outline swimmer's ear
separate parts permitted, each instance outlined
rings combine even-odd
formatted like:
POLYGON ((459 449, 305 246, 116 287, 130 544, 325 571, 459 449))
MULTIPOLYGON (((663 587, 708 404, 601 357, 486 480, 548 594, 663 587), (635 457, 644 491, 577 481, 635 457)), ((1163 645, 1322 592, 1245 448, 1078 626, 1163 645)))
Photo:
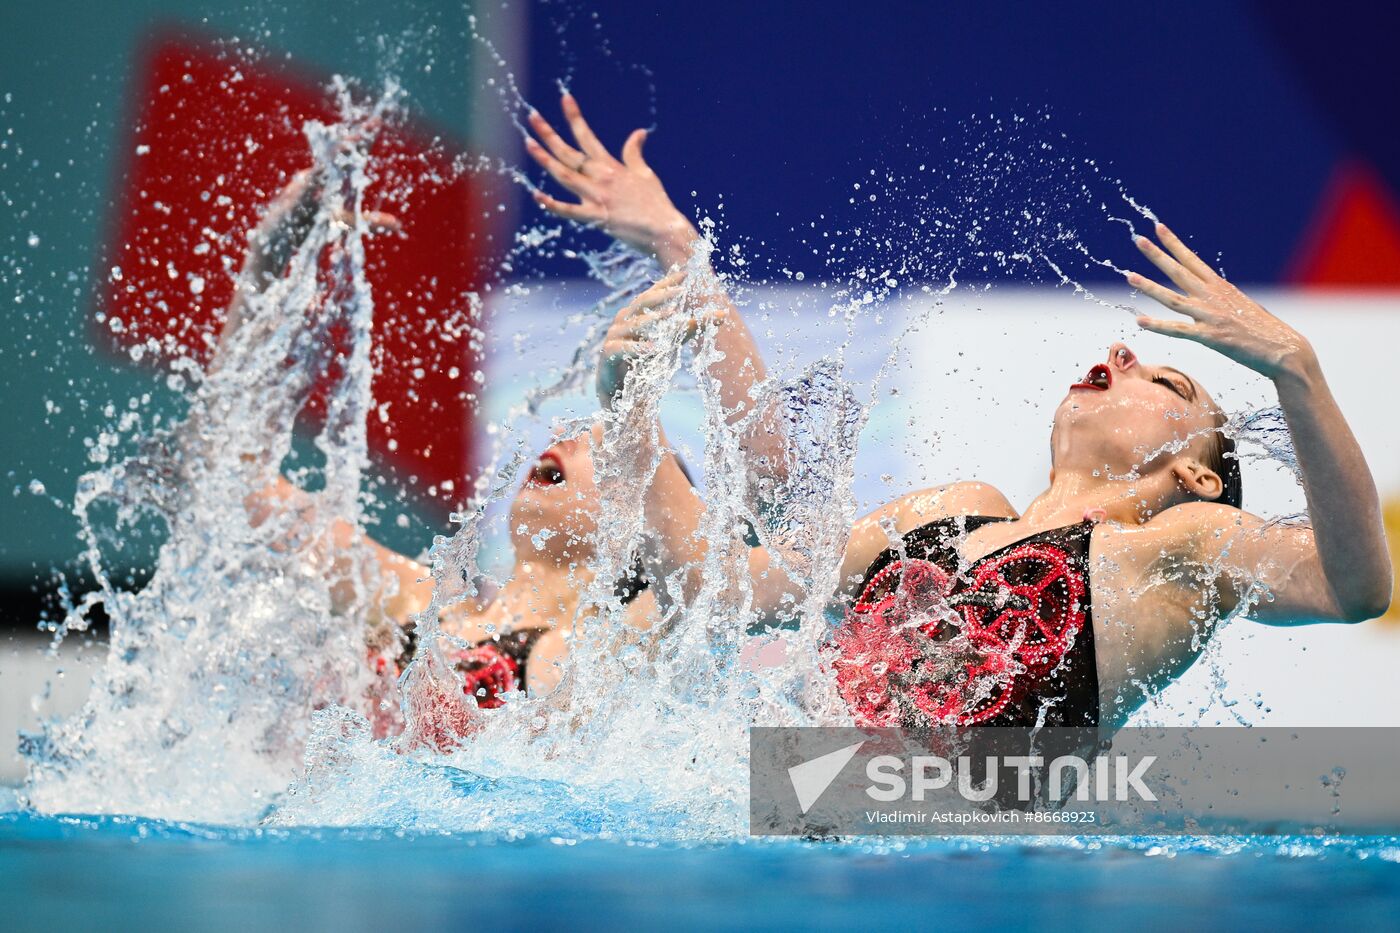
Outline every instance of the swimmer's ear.
POLYGON ((1197 498, 1208 501, 1216 501, 1223 492, 1223 481, 1219 475, 1194 458, 1179 458, 1173 463, 1172 471, 1186 491, 1197 498))

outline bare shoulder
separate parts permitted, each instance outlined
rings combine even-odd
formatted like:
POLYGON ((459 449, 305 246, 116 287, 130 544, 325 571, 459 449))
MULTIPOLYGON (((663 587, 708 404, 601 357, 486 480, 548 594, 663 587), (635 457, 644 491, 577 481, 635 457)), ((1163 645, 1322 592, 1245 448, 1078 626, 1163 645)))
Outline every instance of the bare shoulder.
POLYGON ((873 560, 889 546, 891 533, 903 535, 925 524, 947 518, 974 515, 1013 518, 1018 515, 1005 496, 989 484, 972 481, 965 481, 928 488, 904 495, 858 520, 853 526, 841 567, 841 591, 849 596, 873 560))
POLYGON ((902 534, 927 523, 947 518, 977 515, 1013 519, 1018 513, 1002 493, 990 484, 974 481, 963 481, 916 491, 903 496, 867 517, 883 524, 889 519, 893 519, 894 529, 902 534))

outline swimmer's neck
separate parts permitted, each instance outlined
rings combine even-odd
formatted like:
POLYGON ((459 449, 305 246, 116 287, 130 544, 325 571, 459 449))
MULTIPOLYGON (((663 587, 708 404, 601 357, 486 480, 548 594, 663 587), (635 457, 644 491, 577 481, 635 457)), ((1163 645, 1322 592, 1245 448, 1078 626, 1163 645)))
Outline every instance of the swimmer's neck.
POLYGON ((1152 505, 1158 497, 1145 487, 1156 485, 1150 478, 1131 483, 1079 472, 1064 471, 1052 474, 1050 486, 1033 500, 1017 519, 1033 527, 1061 527, 1078 523, 1093 514, 1098 520, 1132 525, 1143 524, 1153 513, 1152 505))
POLYGON ((593 576, 584 566, 576 563, 561 564, 547 560, 519 560, 510 578, 497 593, 492 602, 532 612, 544 612, 550 614, 561 612, 571 614, 577 609, 581 593, 591 581, 593 576))

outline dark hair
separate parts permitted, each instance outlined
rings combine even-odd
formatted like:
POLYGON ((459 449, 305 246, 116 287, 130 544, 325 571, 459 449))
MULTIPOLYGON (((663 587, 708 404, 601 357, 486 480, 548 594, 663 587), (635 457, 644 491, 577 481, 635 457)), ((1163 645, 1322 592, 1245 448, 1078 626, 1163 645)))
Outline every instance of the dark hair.
MULTIPOLYGON (((627 574, 615 583, 614 593, 619 599, 622 605, 628 605, 639 597, 653 582, 647 573, 641 555, 638 554, 627 574)), ((684 461, 679 455, 675 453, 674 458, 680 470, 690 484, 694 487, 694 479, 684 461)))
POLYGON ((1217 427, 1207 436, 1204 462, 1205 466, 1217 474, 1222 480, 1222 491, 1215 501, 1238 509, 1242 507, 1242 474, 1234 440, 1224 433, 1225 418, 1223 414, 1217 416, 1217 427))

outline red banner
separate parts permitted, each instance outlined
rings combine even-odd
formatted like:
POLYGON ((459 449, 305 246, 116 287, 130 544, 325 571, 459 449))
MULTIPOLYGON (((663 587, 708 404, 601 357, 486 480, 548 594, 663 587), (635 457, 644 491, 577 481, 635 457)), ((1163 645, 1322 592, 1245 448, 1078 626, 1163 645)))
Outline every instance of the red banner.
MULTIPOLYGON (((266 67, 216 43, 162 36, 147 47, 140 66, 126 164, 116 198, 100 339, 119 350, 169 339, 178 350, 206 363, 217 338, 250 233, 262 208, 294 174, 312 161, 301 126, 311 118, 331 123, 337 116, 324 81, 266 67)), ((381 132, 370 152, 374 177, 365 208, 395 213, 402 223, 402 236, 375 236, 367 246, 368 274, 375 300, 374 354, 376 415, 368 426, 371 451, 403 480, 446 508, 463 501, 473 467, 479 342, 471 336, 477 323, 471 300, 487 275, 485 248, 489 222, 479 181, 461 167, 462 149, 418 122, 396 122, 381 132)))

